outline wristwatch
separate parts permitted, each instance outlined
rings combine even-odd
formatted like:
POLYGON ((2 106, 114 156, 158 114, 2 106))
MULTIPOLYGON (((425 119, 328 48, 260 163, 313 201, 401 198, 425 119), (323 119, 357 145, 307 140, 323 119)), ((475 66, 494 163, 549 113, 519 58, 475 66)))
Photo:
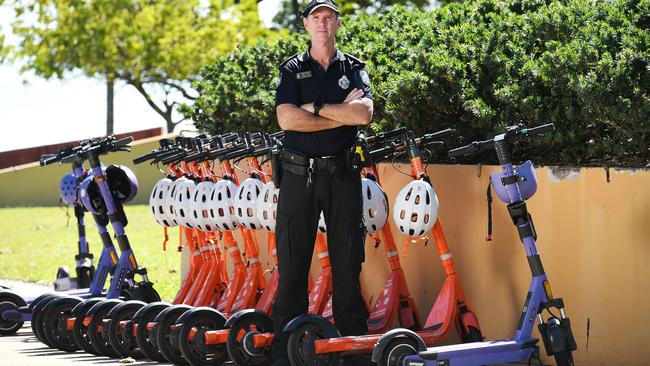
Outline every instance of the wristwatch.
POLYGON ((320 101, 317 101, 313 103, 314 105, 314 114, 315 116, 319 116, 319 113, 322 108, 324 104, 324 103, 320 101))

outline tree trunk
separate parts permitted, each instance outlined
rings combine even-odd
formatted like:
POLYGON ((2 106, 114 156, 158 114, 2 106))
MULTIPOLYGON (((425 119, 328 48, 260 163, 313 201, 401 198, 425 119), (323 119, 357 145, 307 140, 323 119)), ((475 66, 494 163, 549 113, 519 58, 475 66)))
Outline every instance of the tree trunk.
POLYGON ((106 124, 107 128, 106 131, 106 135, 112 135, 114 132, 114 79, 110 78, 107 78, 107 107, 106 124))
POLYGON ((302 24, 298 0, 291 0, 292 4, 293 12, 295 16, 295 24, 296 30, 299 30, 302 24))
POLYGON ((171 116, 167 117, 166 115, 165 117, 166 123, 167 133, 172 133, 176 124, 172 122, 171 116))

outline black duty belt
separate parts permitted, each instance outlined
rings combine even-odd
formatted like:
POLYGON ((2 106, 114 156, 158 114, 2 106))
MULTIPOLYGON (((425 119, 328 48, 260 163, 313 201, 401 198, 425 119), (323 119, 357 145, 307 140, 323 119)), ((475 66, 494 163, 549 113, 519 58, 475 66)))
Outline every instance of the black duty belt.
POLYGON ((308 177, 308 185, 311 181, 311 176, 314 172, 321 171, 327 171, 331 173, 345 170, 345 158, 344 154, 320 157, 309 157, 301 153, 289 150, 280 151, 280 160, 282 163, 282 169, 296 175, 308 177))

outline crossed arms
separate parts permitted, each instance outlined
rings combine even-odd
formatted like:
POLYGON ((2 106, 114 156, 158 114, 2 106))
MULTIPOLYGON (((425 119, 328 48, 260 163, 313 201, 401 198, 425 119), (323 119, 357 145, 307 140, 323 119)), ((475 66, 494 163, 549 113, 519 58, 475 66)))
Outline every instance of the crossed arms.
POLYGON ((351 91, 343 102, 338 104, 324 104, 319 112, 319 116, 313 115, 314 107, 313 103, 305 104, 299 107, 290 103, 279 104, 276 109, 279 124, 282 129, 299 132, 313 132, 336 128, 342 126, 368 125, 372 119, 373 109, 373 103, 372 99, 365 97, 363 90, 355 88, 351 91))

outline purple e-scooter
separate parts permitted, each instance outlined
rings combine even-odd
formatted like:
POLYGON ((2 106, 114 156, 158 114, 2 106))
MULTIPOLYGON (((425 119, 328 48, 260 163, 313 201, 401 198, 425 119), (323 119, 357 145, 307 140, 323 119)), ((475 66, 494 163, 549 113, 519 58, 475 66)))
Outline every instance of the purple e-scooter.
POLYGON ((517 167, 513 166, 511 157, 513 144, 518 141, 542 135, 555 129, 552 123, 528 129, 521 126, 509 126, 505 132, 489 140, 477 142, 449 151, 449 156, 455 158, 495 148, 501 168, 501 172, 491 174, 490 179, 499 198, 507 204, 508 211, 518 230, 532 274, 532 278, 515 334, 515 338, 427 348, 417 335, 411 334, 406 337, 416 340, 418 345, 417 353, 410 355, 402 350, 376 347, 372 357, 374 361, 387 352, 401 355, 391 365, 418 366, 473 366, 522 361, 530 362, 534 359, 539 359, 538 339, 532 337, 532 331, 536 319, 546 353, 553 356, 558 366, 574 366, 572 353, 577 347, 571 329, 570 321, 565 312, 563 298, 554 298, 536 246, 537 237, 532 218, 526 207, 526 200, 533 196, 537 187, 537 182, 534 168, 530 160, 517 167), (545 321, 543 315, 544 310, 551 316, 545 321), (559 315, 552 310, 559 310, 559 315))
POLYGON ((81 348, 94 352, 90 344, 97 347, 101 341, 97 337, 100 325, 93 321, 93 315, 97 312, 101 313, 109 310, 118 303, 121 296, 148 302, 161 300, 148 279, 146 269, 138 266, 124 229, 128 222, 122 204, 130 200, 137 192, 137 180, 131 171, 124 167, 112 165, 105 167, 101 164, 99 156, 110 152, 130 150, 131 137, 119 140, 112 136, 105 138, 85 141, 67 156, 62 158, 61 162, 80 161, 88 160, 92 174, 82 182, 79 193, 85 208, 91 212, 100 225, 106 225, 110 222, 120 249, 120 257, 113 255, 111 259, 116 266, 105 300, 83 296, 62 297, 49 301, 42 310, 42 320, 35 325, 41 328, 49 345, 66 351, 73 351, 81 348), (140 275, 143 281, 135 282, 135 275, 140 275))
MULTIPOLYGON (((52 299, 68 295, 88 297, 101 296, 109 273, 113 273, 116 266, 117 253, 105 225, 98 216, 94 216, 103 245, 103 249, 96 270, 92 264, 93 255, 89 253, 85 232, 84 213, 85 209, 80 200, 78 194, 79 185, 88 175, 80 159, 70 161, 73 167, 72 172, 64 176, 60 184, 61 199, 68 205, 74 207, 77 222, 79 238, 78 244, 79 252, 75 258, 77 262, 77 289, 71 289, 56 294, 52 293, 43 294, 34 298, 26 298, 8 290, 0 291, 0 335, 6 336, 11 335, 18 331, 26 321, 32 322, 32 328, 37 338, 47 344, 47 340, 34 321, 44 306, 52 299)), ((60 161, 74 151, 74 147, 70 146, 53 154, 41 156, 41 166, 60 161)), ((57 283, 62 284, 62 279, 59 275, 55 285, 55 291, 57 283)))

